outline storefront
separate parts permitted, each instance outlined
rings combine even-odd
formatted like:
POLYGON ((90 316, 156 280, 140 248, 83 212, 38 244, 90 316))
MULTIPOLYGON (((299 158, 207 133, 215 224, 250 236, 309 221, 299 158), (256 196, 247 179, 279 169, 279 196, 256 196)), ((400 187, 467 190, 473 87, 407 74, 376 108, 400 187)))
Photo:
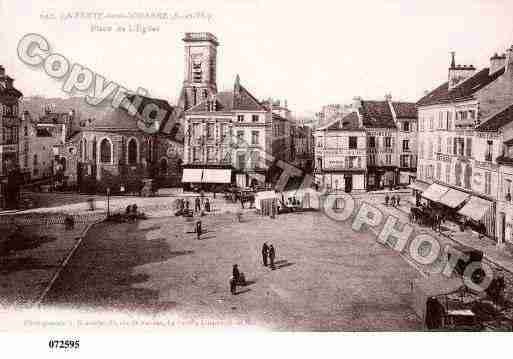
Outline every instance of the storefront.
POLYGON ((461 215, 465 217, 477 228, 474 229, 479 229, 479 227, 483 227, 484 234, 491 238, 496 238, 495 227, 496 222, 495 213, 495 203, 479 197, 471 196, 470 198, 458 212, 461 215))
POLYGON ((232 181, 232 168, 207 167, 188 167, 183 169, 182 182, 187 189, 198 188, 206 190, 210 190, 219 189, 224 186, 229 185, 232 181))
POLYGON ((421 196, 424 191, 430 186, 430 184, 417 180, 409 184, 408 188, 412 189, 412 197, 410 201, 410 202, 416 206, 419 206, 421 202, 421 196))

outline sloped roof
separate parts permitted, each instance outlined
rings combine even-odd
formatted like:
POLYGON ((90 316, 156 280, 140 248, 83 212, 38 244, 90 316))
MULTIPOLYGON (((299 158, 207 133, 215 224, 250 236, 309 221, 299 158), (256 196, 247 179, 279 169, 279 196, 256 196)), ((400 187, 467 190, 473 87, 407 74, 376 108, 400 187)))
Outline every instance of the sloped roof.
POLYGON ((362 117, 363 126, 370 128, 396 128, 392 112, 387 101, 361 101, 361 106, 359 111, 362 117))
MULTIPOLYGON (((216 105, 216 112, 229 112, 238 110, 247 111, 265 111, 266 109, 252 94, 241 85, 236 84, 233 91, 225 91, 219 92, 215 95, 216 105)), ((208 106, 208 99, 207 99, 187 110, 186 113, 201 112, 210 112, 208 106)))
POLYGON ((481 70, 455 87, 449 90, 449 84, 446 82, 422 98, 417 103, 417 107, 422 106, 426 106, 445 103, 464 101, 472 98, 473 94, 497 79, 499 77, 504 74, 505 67, 503 67, 490 76, 488 67, 481 70))
POLYGON ((405 118, 417 118, 417 108, 415 103, 407 102, 392 102, 392 105, 398 119, 405 118))
POLYGON ((492 115, 486 119, 479 125, 475 128, 479 131, 496 131, 502 127, 512 122, 513 122, 513 104, 512 104, 500 111, 492 115))
POLYGON ((355 112, 351 112, 351 113, 342 118, 337 119, 326 125, 318 129, 321 130, 345 130, 349 131, 356 130, 364 130, 364 128, 360 126, 358 114, 355 112))

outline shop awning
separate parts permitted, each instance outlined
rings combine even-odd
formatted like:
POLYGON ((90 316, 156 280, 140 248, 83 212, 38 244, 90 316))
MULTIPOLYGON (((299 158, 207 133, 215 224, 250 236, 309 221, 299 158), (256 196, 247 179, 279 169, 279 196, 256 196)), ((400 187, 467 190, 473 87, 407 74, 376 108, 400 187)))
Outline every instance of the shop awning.
POLYGON ((422 197, 426 198, 433 201, 438 202, 443 195, 449 190, 449 188, 438 184, 432 184, 422 193, 422 197))
POLYGON ((201 183, 202 181, 203 173, 204 169, 199 169, 193 168, 195 169, 188 168, 184 168, 183 171, 182 182, 185 183, 201 183))
POLYGON ((478 197, 472 196, 470 199, 458 212, 460 214, 473 219, 479 222, 491 206, 491 202, 478 197))
POLYGON ((204 169, 203 178, 203 183, 230 183, 231 181, 231 170, 229 169, 204 169))
POLYGON ((408 185, 408 189, 409 188, 422 192, 426 190, 429 186, 430 185, 422 182, 416 181, 408 185))
POLYGON ((464 192, 457 190, 453 189, 449 189, 446 194, 441 197, 439 201, 441 203, 451 208, 455 208, 462 204, 464 201, 470 197, 470 195, 464 192))

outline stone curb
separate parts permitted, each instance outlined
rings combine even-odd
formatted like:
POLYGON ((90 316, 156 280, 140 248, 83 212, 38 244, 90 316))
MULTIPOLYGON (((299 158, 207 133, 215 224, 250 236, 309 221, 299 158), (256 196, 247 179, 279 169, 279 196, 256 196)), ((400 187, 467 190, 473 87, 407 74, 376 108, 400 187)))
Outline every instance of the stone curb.
POLYGON ((104 218, 93 222, 89 223, 79 236, 77 241, 67 256, 59 266, 57 270, 54 274, 52 278, 34 305, 39 307, 43 301, 48 293, 51 289, 58 278, 78 248, 81 244, 87 233, 92 226, 99 223, 103 222, 104 218))

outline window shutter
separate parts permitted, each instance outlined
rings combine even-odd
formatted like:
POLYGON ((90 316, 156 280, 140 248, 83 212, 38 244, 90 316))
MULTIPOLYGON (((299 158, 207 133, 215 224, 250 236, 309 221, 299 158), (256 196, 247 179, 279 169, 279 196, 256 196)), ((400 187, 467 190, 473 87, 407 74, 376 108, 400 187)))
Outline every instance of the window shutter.
POLYGON ((473 156, 472 155, 472 138, 467 138, 466 155, 469 157, 473 156))

